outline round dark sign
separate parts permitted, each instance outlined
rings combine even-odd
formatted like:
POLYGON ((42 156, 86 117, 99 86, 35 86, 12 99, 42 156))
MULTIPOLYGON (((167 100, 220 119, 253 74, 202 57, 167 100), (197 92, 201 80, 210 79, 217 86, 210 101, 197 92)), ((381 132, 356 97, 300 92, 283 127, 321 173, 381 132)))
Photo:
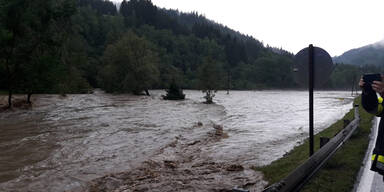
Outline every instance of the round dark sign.
MULTIPOLYGON (((321 48, 317 47, 313 47, 314 55, 313 54, 314 64, 314 87, 319 87, 327 81, 331 74, 333 70, 333 64, 331 56, 327 52, 321 48)), ((294 73, 294 78, 297 83, 303 86, 308 86, 309 78, 309 74, 308 70, 309 66, 309 48, 307 47, 298 52, 295 56, 294 67, 293 69, 294 73)))

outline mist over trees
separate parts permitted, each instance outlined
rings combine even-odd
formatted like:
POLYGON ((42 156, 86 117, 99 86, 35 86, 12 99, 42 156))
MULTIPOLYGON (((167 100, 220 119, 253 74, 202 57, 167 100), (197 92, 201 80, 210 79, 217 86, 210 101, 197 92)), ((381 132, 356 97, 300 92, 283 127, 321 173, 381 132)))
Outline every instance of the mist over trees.
POLYGON ((372 65, 377 66, 382 68, 384 63, 384 40, 379 42, 354 49, 348 51, 339 56, 334 58, 334 61, 339 63, 343 63, 355 65, 361 67, 359 66, 372 65))
MULTIPOLYGON (((0 0, 0 89, 9 91, 9 93, 24 93, 30 95, 37 93, 77 93, 88 92, 90 88, 99 88, 112 93, 130 93, 139 94, 149 89, 169 88, 172 83, 177 82, 177 86, 186 89, 216 90, 221 89, 251 89, 294 88, 298 87, 293 80, 292 69, 293 55, 286 51, 267 46, 250 36, 244 35, 208 19, 197 13, 183 13, 176 10, 165 10, 154 6, 150 0, 124 0, 118 10, 112 2, 101 0, 0 0), (207 77, 202 76, 203 72, 207 77)), ((330 88, 347 87, 342 81, 337 80, 338 74, 326 85, 330 88)), ((349 66, 341 66, 346 69, 340 69, 336 74, 349 71, 349 66)))

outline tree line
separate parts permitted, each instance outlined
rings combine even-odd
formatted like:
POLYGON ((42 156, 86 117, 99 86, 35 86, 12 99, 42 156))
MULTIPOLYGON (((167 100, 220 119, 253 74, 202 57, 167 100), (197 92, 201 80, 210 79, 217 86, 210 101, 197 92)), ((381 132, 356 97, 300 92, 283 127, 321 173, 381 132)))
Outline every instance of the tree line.
MULTIPOLYGON (((140 94, 154 88, 163 89, 173 86, 188 89, 202 89, 209 95, 214 95, 213 90, 224 89, 258 89, 281 88, 298 88, 292 76, 293 53, 267 46, 250 36, 247 36, 212 21, 197 13, 184 13, 174 10, 159 9, 149 0, 124 0, 118 9, 111 1, 98 0, 0 0, 0 89, 8 90, 10 107, 12 93, 23 93, 28 95, 28 103, 32 94, 39 93, 86 93, 92 88, 100 88, 111 93, 129 93, 140 94)), ((335 88, 347 85, 331 80, 328 86, 335 88)), ((343 71, 348 71, 350 67, 346 65, 343 71)))

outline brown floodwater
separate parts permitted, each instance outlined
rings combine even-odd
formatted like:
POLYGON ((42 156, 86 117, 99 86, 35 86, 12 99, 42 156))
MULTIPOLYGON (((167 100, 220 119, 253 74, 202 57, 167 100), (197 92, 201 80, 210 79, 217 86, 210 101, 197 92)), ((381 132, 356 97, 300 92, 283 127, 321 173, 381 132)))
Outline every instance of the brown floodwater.
MULTIPOLYGON (((266 185, 261 174, 250 169, 253 166, 265 165, 280 157, 307 137, 308 105, 307 93, 298 91, 237 91, 227 95, 220 91, 215 98, 217 104, 209 105, 203 104, 202 92, 196 91, 186 91, 187 99, 183 101, 165 101, 160 98, 163 91, 151 91, 152 96, 112 95, 98 91, 89 95, 69 95, 65 97, 54 95, 35 95, 32 109, 7 111, 0 114, 0 191, 132 191, 202 191, 230 189, 237 186, 259 191, 266 185)), ((352 106, 349 92, 324 92, 315 93, 315 107, 316 133, 342 117, 352 106)))

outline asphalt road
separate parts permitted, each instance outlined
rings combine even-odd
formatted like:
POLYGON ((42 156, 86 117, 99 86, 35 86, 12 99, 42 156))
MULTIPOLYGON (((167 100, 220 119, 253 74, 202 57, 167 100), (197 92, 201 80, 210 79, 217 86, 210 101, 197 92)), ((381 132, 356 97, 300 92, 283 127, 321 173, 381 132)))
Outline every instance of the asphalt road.
POLYGON ((364 167, 360 170, 360 177, 357 182, 355 186, 355 192, 384 192, 384 185, 383 176, 380 175, 375 172, 371 171, 370 170, 371 164, 371 160, 370 158, 376 141, 378 126, 380 119, 381 118, 376 118, 376 120, 373 126, 370 143, 367 152, 364 163, 364 167))

